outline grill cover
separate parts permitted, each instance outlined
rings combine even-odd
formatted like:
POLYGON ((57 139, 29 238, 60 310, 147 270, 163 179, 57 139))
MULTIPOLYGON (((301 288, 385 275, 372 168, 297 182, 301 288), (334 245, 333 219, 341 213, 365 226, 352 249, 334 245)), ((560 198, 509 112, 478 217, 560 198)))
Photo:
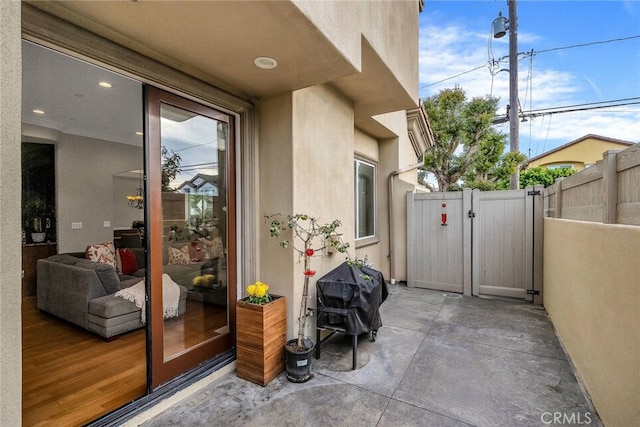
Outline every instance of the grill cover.
POLYGON ((388 288, 381 272, 367 267, 360 268, 352 266, 345 262, 319 279, 316 284, 317 292, 317 328, 329 327, 343 329, 345 333, 351 335, 358 335, 378 330, 382 323, 379 312, 379 307, 388 295, 388 288), (369 281, 365 279, 365 275, 370 277, 369 281))

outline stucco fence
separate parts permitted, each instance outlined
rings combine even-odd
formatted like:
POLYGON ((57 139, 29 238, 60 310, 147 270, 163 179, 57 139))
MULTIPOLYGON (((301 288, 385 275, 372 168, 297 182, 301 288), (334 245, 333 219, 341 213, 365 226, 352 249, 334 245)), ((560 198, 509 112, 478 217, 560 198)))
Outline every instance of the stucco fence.
POLYGON ((543 303, 603 423, 608 427, 638 425, 640 418, 640 260, 640 143, 622 151, 605 152, 603 161, 569 178, 557 181, 553 187, 545 189, 544 249, 544 282, 543 303))
POLYGON ((580 221, 546 218, 544 224, 544 305, 605 427, 637 425, 640 419, 640 261, 640 226, 614 225, 580 221))

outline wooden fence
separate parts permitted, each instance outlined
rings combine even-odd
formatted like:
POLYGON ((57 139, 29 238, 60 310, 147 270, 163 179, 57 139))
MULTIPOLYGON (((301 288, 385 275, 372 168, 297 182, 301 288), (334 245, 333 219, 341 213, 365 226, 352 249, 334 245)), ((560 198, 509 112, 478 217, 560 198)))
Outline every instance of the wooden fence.
POLYGON ((640 225, 640 142, 624 150, 612 150, 604 153, 603 160, 599 161, 594 165, 570 177, 558 179, 554 184, 544 190, 544 213, 546 217, 550 217, 597 222, 636 225, 640 225))

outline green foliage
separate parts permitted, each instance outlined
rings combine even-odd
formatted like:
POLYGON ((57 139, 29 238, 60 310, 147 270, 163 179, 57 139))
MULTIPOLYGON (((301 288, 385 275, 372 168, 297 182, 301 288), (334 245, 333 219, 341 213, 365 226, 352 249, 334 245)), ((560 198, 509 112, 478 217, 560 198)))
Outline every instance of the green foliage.
POLYGON ((172 150, 168 150, 166 147, 162 146, 161 148, 162 164, 162 174, 161 179, 162 191, 168 192, 175 190, 169 187, 170 182, 174 179, 179 172, 181 172, 181 156, 177 153, 172 150))
POLYGON ((281 231, 289 229, 294 232, 294 237, 299 239, 302 245, 297 247, 287 240, 280 240, 279 245, 285 249, 291 247, 303 256, 305 250, 311 247, 314 240, 321 244, 320 249, 324 250, 328 246, 332 246, 338 253, 346 253, 350 245, 348 242, 343 242, 336 230, 341 226, 341 222, 337 219, 325 224, 319 224, 315 218, 305 214, 286 215, 280 214, 276 214, 265 217, 272 220, 269 226, 270 237, 279 238, 281 231))
POLYGON ((438 95, 425 99, 424 104, 434 135, 434 145, 428 149, 424 156, 424 168, 435 175, 440 191, 456 191, 463 187, 490 190, 508 188, 509 177, 526 157, 520 153, 504 153, 506 144, 506 136, 497 132, 491 125, 497 109, 498 99, 490 96, 474 97, 471 101, 467 101, 464 90, 458 86, 452 89, 443 89, 438 95))
POLYGON ((472 159, 472 164, 469 170, 463 178, 465 188, 479 189, 485 191, 510 189, 510 176, 516 171, 519 166, 526 158, 522 153, 516 152, 508 152, 504 155, 505 143, 501 138, 491 137, 479 143, 477 152, 472 159))
POLYGON ((542 185, 545 187, 551 186, 557 178, 570 176, 574 174, 575 170, 571 168, 562 168, 550 169, 539 167, 536 167, 528 169, 521 172, 520 177, 520 188, 526 188, 527 186, 542 185))
POLYGON ((310 278, 316 274, 315 270, 311 270, 311 258, 318 255, 323 255, 329 246, 341 253, 347 253, 350 244, 342 241, 341 236, 338 232, 341 222, 337 219, 325 224, 320 224, 315 217, 305 214, 284 215, 279 213, 266 216, 266 220, 270 220, 269 227, 270 236, 277 239, 281 247, 286 249, 290 248, 294 250, 304 262, 304 278, 301 303, 298 319, 298 335, 296 345, 298 350, 305 350, 304 342, 307 317, 311 314, 306 305, 309 299, 309 286, 310 278), (292 232, 294 240, 293 242, 281 239, 281 232, 288 230, 292 232))

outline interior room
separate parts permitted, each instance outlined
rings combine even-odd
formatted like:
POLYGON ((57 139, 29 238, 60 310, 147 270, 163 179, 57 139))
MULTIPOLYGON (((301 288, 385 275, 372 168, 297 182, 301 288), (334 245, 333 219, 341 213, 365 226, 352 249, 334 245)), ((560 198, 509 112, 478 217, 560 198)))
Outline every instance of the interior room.
POLYGON ((23 40, 22 138, 23 366, 23 425, 35 425, 55 420, 57 425, 82 425, 149 393, 152 388, 146 369, 152 346, 159 346, 165 363, 229 332, 227 279, 226 168, 226 151, 229 140, 229 124, 168 105, 161 105, 161 154, 158 164, 145 164, 144 85, 138 81, 41 46, 23 40), (161 258, 164 319, 161 338, 147 346, 144 295, 151 288, 149 274, 161 258), (153 248, 162 257, 152 258, 149 227, 144 225, 152 218, 147 205, 149 167, 161 170, 161 209, 153 212, 153 218, 161 218, 161 242, 156 240, 153 248))

